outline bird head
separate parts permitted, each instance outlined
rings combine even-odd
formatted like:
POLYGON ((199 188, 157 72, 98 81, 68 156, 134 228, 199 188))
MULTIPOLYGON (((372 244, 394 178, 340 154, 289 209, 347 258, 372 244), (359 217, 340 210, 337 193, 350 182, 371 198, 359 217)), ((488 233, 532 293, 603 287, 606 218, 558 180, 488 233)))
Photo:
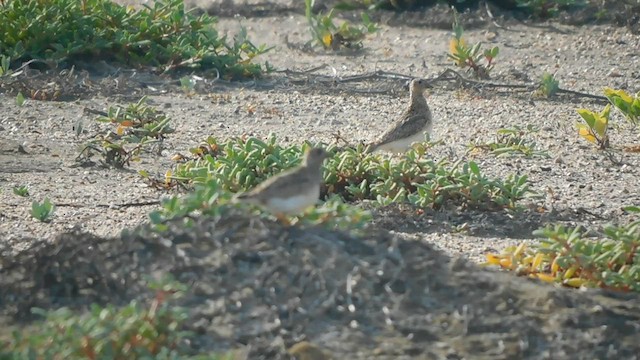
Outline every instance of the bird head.
POLYGON ((328 153, 322 148, 309 148, 305 154, 304 163, 309 166, 320 166, 323 161, 328 157, 328 153))
POLYGON ((432 87, 426 79, 420 79, 416 78, 418 79, 413 79, 410 83, 410 89, 412 93, 420 93, 420 94, 426 89, 432 87))

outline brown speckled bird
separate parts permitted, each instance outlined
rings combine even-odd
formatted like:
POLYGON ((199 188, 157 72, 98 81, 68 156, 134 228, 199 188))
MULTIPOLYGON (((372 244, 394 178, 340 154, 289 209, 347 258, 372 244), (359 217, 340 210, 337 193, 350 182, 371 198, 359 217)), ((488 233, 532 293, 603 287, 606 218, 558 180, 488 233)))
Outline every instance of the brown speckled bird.
POLYGON ((410 84, 410 102, 408 107, 400 118, 376 141, 370 147, 370 151, 383 150, 396 153, 402 153, 409 149, 412 143, 424 141, 424 132, 431 134, 432 125, 432 115, 425 98, 423 94, 425 90, 429 86, 426 80, 422 79, 413 79, 410 84))
POLYGON ((282 172, 264 181, 251 190, 235 196, 234 201, 252 203, 266 208, 281 220, 286 221, 286 215, 296 215, 313 205, 319 200, 322 177, 322 162, 329 156, 323 148, 311 148, 305 154, 302 164, 297 167, 282 172))

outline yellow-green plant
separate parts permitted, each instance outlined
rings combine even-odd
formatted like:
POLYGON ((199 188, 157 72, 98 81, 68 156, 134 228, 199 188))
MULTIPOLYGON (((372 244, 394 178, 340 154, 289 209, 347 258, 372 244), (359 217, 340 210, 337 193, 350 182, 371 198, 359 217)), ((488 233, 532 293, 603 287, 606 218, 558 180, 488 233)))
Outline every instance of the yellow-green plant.
POLYGON ((334 23, 335 14, 333 8, 326 14, 313 14, 312 9, 314 0, 305 0, 305 13, 313 39, 309 43, 314 42, 326 49, 337 50, 344 47, 358 49, 362 47, 362 41, 366 34, 376 32, 378 29, 376 24, 372 22, 367 13, 363 12, 361 15, 361 25, 355 26, 346 20, 339 26, 334 23))
POLYGON ((623 90, 615 90, 611 88, 604 88, 604 94, 608 99, 625 117, 634 126, 640 124, 640 91, 634 97, 623 90))
MULTIPOLYGON (((563 226, 548 226, 533 233, 542 239, 539 243, 528 245, 524 243, 506 249, 500 254, 487 254, 487 264, 495 265, 514 271, 520 275, 532 277, 548 282, 555 282, 571 287, 599 287, 616 290, 640 292, 640 231, 640 219, 627 225, 606 227, 603 233, 598 235, 598 239, 586 238, 586 232, 579 227, 568 229, 563 226)), ((627 212, 640 211, 639 207, 626 207, 627 212)))
POLYGON ((470 68, 478 78, 484 79, 489 78, 489 74, 494 66, 494 59, 499 55, 499 48, 495 47, 481 51, 482 42, 472 45, 467 43, 463 36, 464 30, 458 19, 457 13, 454 9, 454 18, 453 27, 454 37, 450 40, 448 57, 453 60, 456 66, 463 68, 470 68), (484 63, 481 62, 484 57, 484 63))
POLYGON ((586 123, 587 124, 577 123, 576 125, 579 135, 588 141, 597 145, 599 149, 603 150, 609 147, 608 125, 610 114, 610 106, 609 104, 605 106, 602 112, 596 112, 586 109, 578 109, 577 111, 586 123))

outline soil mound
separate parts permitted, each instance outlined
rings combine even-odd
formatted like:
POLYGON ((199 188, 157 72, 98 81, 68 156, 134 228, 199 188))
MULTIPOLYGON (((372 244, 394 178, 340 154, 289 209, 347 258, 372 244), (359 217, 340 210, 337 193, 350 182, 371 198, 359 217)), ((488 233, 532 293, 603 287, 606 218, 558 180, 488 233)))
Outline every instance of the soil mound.
POLYGON ((186 326, 198 335, 192 340, 193 351, 245 348, 250 359, 289 359, 286 349, 295 343, 305 340, 319 346, 336 359, 483 358, 634 358, 640 351, 637 335, 640 325, 640 303, 636 294, 610 294, 599 290, 575 291, 538 283, 503 273, 482 269, 461 259, 451 259, 426 244, 404 240, 381 229, 372 228, 364 235, 356 236, 319 227, 285 227, 278 223, 249 216, 234 210, 218 219, 193 219, 193 225, 187 228, 182 221, 171 223, 167 231, 158 233, 142 228, 115 238, 101 238, 78 232, 61 234, 54 243, 40 242, 18 253, 0 247, 0 315, 13 322, 29 321, 29 307, 55 308, 61 306, 84 308, 91 303, 119 303, 152 295, 144 285, 146 276, 158 277, 169 273, 190 287, 179 303, 190 308, 191 319, 186 326))

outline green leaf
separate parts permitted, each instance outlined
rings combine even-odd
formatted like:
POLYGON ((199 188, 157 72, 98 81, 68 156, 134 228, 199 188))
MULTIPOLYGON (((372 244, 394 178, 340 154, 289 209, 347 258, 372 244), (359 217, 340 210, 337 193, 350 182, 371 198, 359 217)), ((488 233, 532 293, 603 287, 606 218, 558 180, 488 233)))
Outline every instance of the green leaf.
POLYGON ((17 95, 15 100, 17 105, 21 107, 25 102, 25 98, 22 93, 23 92, 19 92, 17 95))
POLYGON ((624 209, 622 210, 629 212, 631 212, 640 213, 640 206, 627 206, 622 208, 624 209))
POLYGON ((609 119, 610 109, 610 105, 608 104, 600 115, 595 117, 595 123, 593 127, 594 132, 599 135, 601 139, 605 137, 607 130, 608 123, 609 119))
POLYGON ((472 173, 475 175, 479 177, 480 175, 480 170, 478 166, 475 162, 471 161, 469 163, 469 167, 472 173))
POLYGON ((610 115, 610 111, 611 107, 608 103, 600 114, 603 117, 608 121, 610 115))
POLYGON ((476 56, 480 49, 482 43, 480 42, 476 44, 471 48, 470 55, 472 56, 476 56))
POLYGON ((577 111, 579 114, 585 121, 590 128, 594 127, 596 122, 596 118, 597 114, 592 111, 587 109, 578 109, 577 111))

